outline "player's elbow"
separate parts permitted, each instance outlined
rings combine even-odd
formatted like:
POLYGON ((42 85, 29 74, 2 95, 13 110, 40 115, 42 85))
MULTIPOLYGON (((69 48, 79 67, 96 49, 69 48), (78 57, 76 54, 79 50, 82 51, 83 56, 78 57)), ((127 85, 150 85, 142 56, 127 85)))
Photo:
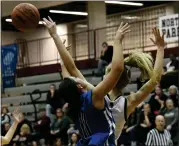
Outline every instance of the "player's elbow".
POLYGON ((156 85, 159 83, 160 83, 161 79, 161 74, 155 74, 155 72, 151 79, 152 83, 156 85))
POLYGON ((77 69, 75 65, 76 64, 72 64, 67 66, 66 67, 69 73, 73 76, 74 76, 75 72, 76 74, 77 69))
POLYGON ((111 67, 111 71, 120 72, 122 73, 124 70, 124 64, 119 64, 119 62, 115 62, 117 63, 113 63, 111 67))

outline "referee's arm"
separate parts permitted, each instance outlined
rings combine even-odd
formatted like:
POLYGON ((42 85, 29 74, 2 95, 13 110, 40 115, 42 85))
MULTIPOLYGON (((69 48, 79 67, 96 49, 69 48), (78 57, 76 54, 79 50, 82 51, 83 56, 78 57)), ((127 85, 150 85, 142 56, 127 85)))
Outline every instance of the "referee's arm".
POLYGON ((150 146, 153 145, 152 141, 153 137, 152 139, 153 136, 150 131, 147 135, 147 139, 145 144, 146 146, 150 146))

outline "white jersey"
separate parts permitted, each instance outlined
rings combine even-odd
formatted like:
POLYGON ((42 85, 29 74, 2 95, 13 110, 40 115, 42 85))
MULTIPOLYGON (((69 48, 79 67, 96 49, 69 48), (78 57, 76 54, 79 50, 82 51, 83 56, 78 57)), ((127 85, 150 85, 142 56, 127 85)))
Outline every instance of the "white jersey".
POLYGON ((123 129, 125 122, 126 124, 127 116, 127 99, 125 97, 121 96, 116 99, 117 100, 111 101, 109 95, 108 95, 106 96, 105 97, 105 98, 109 107, 110 111, 111 110, 115 123, 116 127, 115 132, 115 139, 117 140, 120 136, 123 129))

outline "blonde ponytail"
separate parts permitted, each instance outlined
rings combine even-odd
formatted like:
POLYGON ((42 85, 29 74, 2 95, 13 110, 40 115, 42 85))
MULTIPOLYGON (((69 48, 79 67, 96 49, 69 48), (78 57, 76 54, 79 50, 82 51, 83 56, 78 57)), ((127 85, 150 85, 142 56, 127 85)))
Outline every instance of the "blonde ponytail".
POLYGON ((133 53, 124 59, 125 66, 126 65, 127 65, 131 67, 135 67, 139 68, 141 72, 141 76, 140 77, 141 81, 149 79, 152 75, 153 71, 153 60, 152 56, 146 53, 138 52, 134 52, 136 53, 133 53))

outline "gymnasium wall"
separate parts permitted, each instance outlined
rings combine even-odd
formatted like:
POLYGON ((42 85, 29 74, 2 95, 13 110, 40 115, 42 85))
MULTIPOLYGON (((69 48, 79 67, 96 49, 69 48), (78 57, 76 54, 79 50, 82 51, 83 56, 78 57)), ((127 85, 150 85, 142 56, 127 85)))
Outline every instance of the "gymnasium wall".
MULTIPOLYGON (((45 66, 46 62, 49 64, 52 64, 56 62, 53 60, 56 60, 58 56, 57 49, 54 43, 53 39, 49 38, 50 36, 47 29, 43 27, 43 28, 36 29, 36 30, 31 32, 25 33, 18 32, 2 31, 2 45, 5 45, 14 43, 16 40, 17 39, 24 39, 28 41, 27 46, 25 49, 27 49, 28 54, 25 54, 29 56, 27 57, 26 55, 26 60, 33 66, 40 65, 36 62, 39 62, 40 59, 42 61, 45 66), (48 38, 46 39, 41 39, 43 38, 48 38), (33 40, 35 41, 30 41, 33 40), (39 40, 40 39, 42 40, 39 40), (39 41, 36 41, 37 40, 39 41), (54 61, 51 61, 52 60, 54 61)), ((57 25, 57 32, 59 35, 63 35, 61 39, 66 39, 66 44, 68 44, 68 39, 67 35, 64 35, 68 33, 67 26, 66 24, 60 24, 62 25, 57 25)), ((24 46, 18 46, 22 49, 24 49, 24 46)))
MULTIPOLYGON (((140 10, 123 13, 112 15, 107 16, 106 28, 95 30, 95 40, 97 44, 99 40, 98 37, 101 31, 106 31, 106 39, 109 44, 112 45, 116 30, 121 21, 127 22, 131 22, 131 31, 130 35, 127 35, 124 41, 124 54, 127 54, 137 50, 140 51, 145 51, 156 50, 156 47, 154 47, 150 40, 150 37, 153 37, 151 29, 158 26, 158 18, 162 16, 168 15, 174 13, 173 6, 160 5, 162 6, 158 6, 140 10), (138 17, 135 19, 126 19, 125 16, 138 17)), ((29 64, 32 66, 52 64, 58 62, 58 55, 56 47, 52 39, 50 38, 46 39, 42 39, 50 36, 45 28, 40 28, 33 32, 28 33, 10 32, 2 32, 2 45, 12 43, 18 38, 23 38, 27 40, 32 40, 41 39, 42 40, 32 41, 27 43, 28 52, 27 56, 29 64)), ((58 25, 58 29, 59 35, 62 35, 62 38, 67 40, 66 45, 71 44, 73 49, 70 50, 71 54, 77 56, 76 60, 82 60, 87 58, 89 53, 88 43, 89 39, 94 39, 94 37, 88 39, 89 33, 94 33, 94 31, 87 32, 88 27, 87 20, 83 20, 76 23, 68 24, 64 24, 58 25), (72 32, 77 32, 72 35, 63 35, 72 32), (76 33, 81 32, 83 33, 76 33)), ((96 48, 96 56, 99 57, 101 48, 96 48)), ((175 47, 179 44, 173 44, 169 48, 175 47)), ((93 58, 95 52, 90 52, 90 54, 93 58)))

